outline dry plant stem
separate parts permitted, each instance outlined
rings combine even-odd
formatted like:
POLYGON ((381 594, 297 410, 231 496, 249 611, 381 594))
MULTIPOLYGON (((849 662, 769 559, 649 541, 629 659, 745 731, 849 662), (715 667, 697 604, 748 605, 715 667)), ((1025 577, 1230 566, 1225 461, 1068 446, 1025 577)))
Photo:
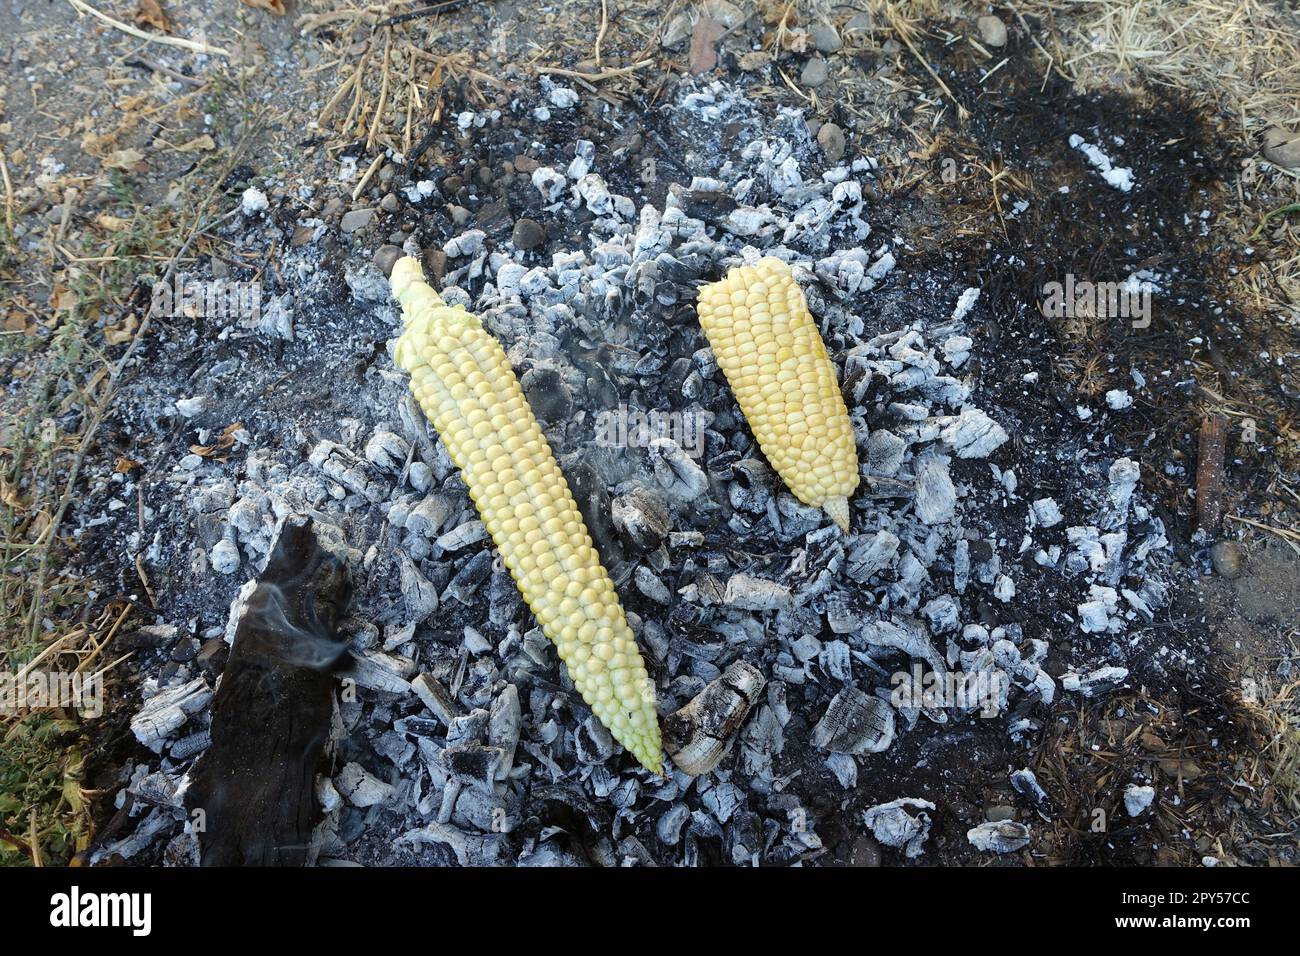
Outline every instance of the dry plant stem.
POLYGON ((81 13, 88 14, 133 37, 149 42, 181 48, 202 54, 229 57, 230 53, 222 48, 181 38, 151 34, 115 19, 99 11, 80 0, 67 0, 70 4, 81 13))
POLYGON ((601 48, 608 26, 608 19, 607 0, 601 0, 601 19, 599 28, 595 43, 594 54, 594 62, 597 67, 601 67, 602 57, 601 48))
POLYGON ((1222 487, 1227 421, 1224 415, 1214 414, 1203 419, 1200 430, 1196 482, 1197 523, 1200 528, 1213 535, 1219 534, 1222 522, 1222 487))
POLYGON ((606 69, 597 73, 589 73, 557 67, 540 67, 536 69, 537 74, 556 75, 594 82, 627 75, 649 67, 653 64, 653 60, 644 60, 629 66, 606 69))
POLYGON ((386 28, 381 88, 378 104, 374 113, 366 144, 367 151, 373 150, 376 138, 378 134, 388 96, 392 37, 392 28, 386 28))

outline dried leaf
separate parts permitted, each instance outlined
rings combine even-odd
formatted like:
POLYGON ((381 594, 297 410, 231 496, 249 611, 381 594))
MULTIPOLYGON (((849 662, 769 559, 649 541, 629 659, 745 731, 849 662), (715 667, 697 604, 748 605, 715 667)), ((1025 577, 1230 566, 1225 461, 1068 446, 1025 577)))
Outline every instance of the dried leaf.
POLYGON ((810 35, 807 31, 799 30, 786 30, 781 36, 781 45, 784 50, 798 54, 804 53, 809 49, 810 35))
POLYGON ((7 314, 4 324, 4 331, 19 333, 27 333, 33 328, 31 325, 27 316, 19 312, 14 311, 7 314))
POLYGON ((133 148, 128 148, 114 151, 106 156, 101 161, 103 166, 110 169, 114 168, 129 172, 135 170, 144 160, 144 154, 133 148))
POLYGON ((170 31, 170 25, 159 3, 155 0, 139 0, 138 6, 135 16, 135 22, 152 26, 165 33, 170 31))
POLYGON ((797 13, 795 9, 795 3, 790 0, 761 0, 759 6, 764 22, 770 26, 778 26, 784 21, 786 27, 793 26, 797 21, 797 13))
POLYGON ((235 444, 235 433, 244 427, 242 423, 237 422, 231 424, 224 429, 220 438, 215 444, 205 446, 195 445, 190 446, 189 451, 201 457, 210 457, 219 452, 227 450, 235 444))
POLYGON ((725 31, 723 23, 706 16, 698 20, 693 28, 689 57, 689 70, 694 75, 699 75, 713 69, 718 64, 717 43, 725 31))
POLYGON ((116 232, 126 229, 129 225, 129 221, 123 218, 104 213, 101 213, 95 216, 94 222, 100 227, 109 231, 116 232))
POLYGON ((175 147, 176 151, 184 153, 202 151, 210 151, 216 149, 216 144, 212 136, 208 134, 204 134, 190 140, 182 145, 175 147))
POLYGON ((136 468, 140 467, 141 462, 125 457, 119 457, 117 461, 114 469, 116 473, 124 474, 128 473, 136 468))
POLYGON ((105 328, 104 334, 107 345, 118 345, 130 342, 134 337, 137 326, 137 319, 132 315, 128 315, 120 325, 109 326, 105 328))
POLYGON ((279 16, 285 15, 286 9, 283 0, 241 0, 244 4, 253 8, 265 10, 279 16))

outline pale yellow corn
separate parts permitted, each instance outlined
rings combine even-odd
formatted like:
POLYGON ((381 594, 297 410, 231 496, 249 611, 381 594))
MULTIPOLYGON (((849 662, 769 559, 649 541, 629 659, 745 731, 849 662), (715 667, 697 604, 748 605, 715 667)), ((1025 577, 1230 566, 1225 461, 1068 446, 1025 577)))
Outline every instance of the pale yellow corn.
POLYGON ((732 268, 723 280, 701 287, 696 310, 707 339, 765 456, 800 502, 823 509, 845 532, 849 529, 849 498, 859 484, 858 462, 852 426, 836 380, 834 368, 799 287, 788 264, 776 258, 765 258, 755 265, 732 268))
POLYGON ((397 344, 396 360, 411 376, 411 389, 462 474, 469 493, 508 570, 545 634, 556 646, 572 680, 598 719, 649 770, 661 774, 661 744, 653 687, 611 580, 603 567, 568 486, 500 343, 461 307, 447 307, 423 278, 418 260, 404 256, 393 267, 390 287, 403 309, 404 331, 397 344))

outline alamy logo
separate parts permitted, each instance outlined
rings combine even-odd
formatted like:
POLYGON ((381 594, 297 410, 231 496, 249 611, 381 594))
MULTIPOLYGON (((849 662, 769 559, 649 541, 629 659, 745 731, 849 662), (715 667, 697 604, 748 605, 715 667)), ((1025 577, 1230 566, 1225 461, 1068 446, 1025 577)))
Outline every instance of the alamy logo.
POLYGON ((938 710, 954 709, 971 710, 978 709, 984 718, 997 717, 1009 691, 1009 677, 1003 670, 995 669, 972 672, 950 671, 940 674, 933 671, 925 672, 919 663, 914 663, 910 671, 899 671, 892 675, 891 702, 896 709, 927 708, 938 710))
POLYGON ((103 676, 98 673, 84 674, 77 672, 35 670, 27 672, 0 672, 0 715, 15 716, 41 710, 57 708, 75 709, 84 717, 97 718, 103 714, 104 694, 103 676))
POLYGON ((1150 326, 1151 298, 1156 287, 1153 283, 1134 277, 1122 283, 1106 282, 1077 281, 1072 273, 1066 273, 1063 282, 1047 282, 1043 288, 1042 313, 1049 318, 1112 318, 1131 319, 1133 328, 1142 329, 1150 326))
POLYGON ((695 413, 681 412, 642 411, 620 404, 616 411, 601 411, 596 418, 596 440, 599 445, 628 448, 645 448, 656 438, 671 438, 691 457, 698 458, 704 451, 704 419, 695 413))
POLYGON ((152 314, 169 317, 186 317, 239 318, 255 324, 260 318, 262 291, 260 282, 245 282, 225 279, 201 280, 180 274, 170 281, 155 282, 152 289, 152 314))
POLYGON ((135 937, 149 936, 151 929, 151 893, 110 893, 82 892, 75 884, 68 893, 58 893, 51 897, 50 925, 57 928, 102 927, 129 927, 135 937))

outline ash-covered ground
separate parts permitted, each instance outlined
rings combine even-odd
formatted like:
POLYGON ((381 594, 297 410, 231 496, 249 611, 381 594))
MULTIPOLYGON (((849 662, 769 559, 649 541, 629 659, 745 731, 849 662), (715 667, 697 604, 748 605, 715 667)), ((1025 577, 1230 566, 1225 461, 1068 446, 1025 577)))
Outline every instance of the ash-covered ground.
MULTIPOLYGON (((96 850, 97 860, 194 862, 196 845, 183 804, 188 772, 207 744, 208 707, 239 612, 238 593, 263 565, 281 518, 303 512, 339 530, 356 586, 344 630, 352 639, 319 793, 325 812, 310 853, 319 862, 462 864, 749 864, 1014 861, 1034 854, 1057 799, 1028 770, 1045 732, 1066 713, 1117 688, 1196 682, 1208 657, 1202 628, 1171 611, 1196 574, 1173 560, 1164 517, 1141 482, 1165 464, 1124 439, 1147 384, 1170 369, 1119 369, 1122 382, 1095 403, 1049 401, 1054 335, 1036 310, 992 305, 973 273, 898 236, 866 142, 846 156, 839 128, 814 138, 800 113, 754 103, 732 85, 688 85, 655 109, 606 108, 596 137, 574 90, 546 82, 497 110, 453 114, 412 169, 398 156, 379 173, 381 201, 349 210, 317 202, 311 184, 232 181, 226 237, 238 251, 277 250, 260 267, 261 315, 165 318, 118 410, 112 440, 147 464, 136 471, 104 471, 75 516, 98 572, 138 594, 137 555, 147 572, 157 619, 128 638, 137 650, 136 751, 117 780, 132 823, 96 850), (505 344, 621 595, 667 717, 742 660, 765 681, 719 766, 702 777, 647 775, 591 717, 492 549, 454 467, 414 406, 389 351, 400 321, 380 268, 413 236, 443 297, 472 309, 505 344), (764 254, 793 262, 833 358, 854 423, 862 475, 848 536, 786 492, 757 449, 694 316, 695 287, 764 254), (977 675, 979 700, 900 699, 898 675, 977 675), (492 779, 464 776, 445 757, 448 748, 498 748, 492 779), (664 414, 665 433, 610 441, 611 422, 664 414)), ((1083 195, 1121 188, 1088 150, 1068 149, 1052 174, 1083 195)), ((1161 794, 1140 774, 1111 784, 1136 823, 1161 794)), ((1091 128, 1079 134, 1116 152, 1111 130, 1091 128)))

